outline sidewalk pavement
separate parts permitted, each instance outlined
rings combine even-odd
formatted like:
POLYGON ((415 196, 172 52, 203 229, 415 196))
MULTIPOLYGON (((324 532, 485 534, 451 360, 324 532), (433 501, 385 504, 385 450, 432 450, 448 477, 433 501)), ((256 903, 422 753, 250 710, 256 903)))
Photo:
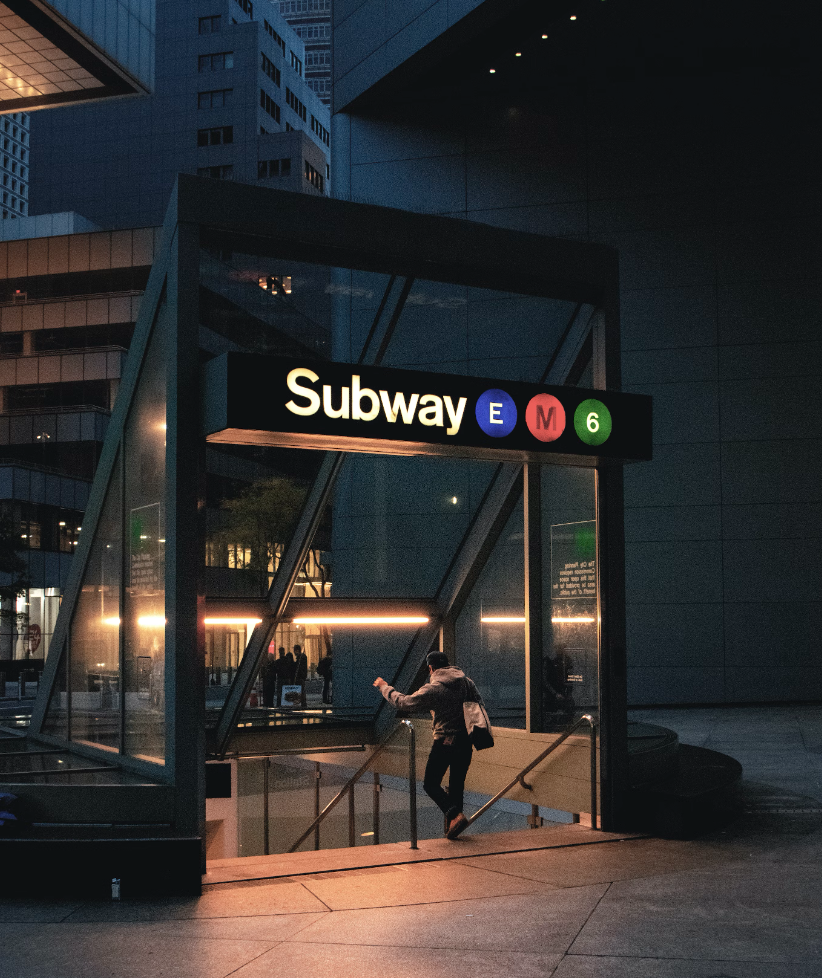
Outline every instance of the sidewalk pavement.
MULTIPOLYGON (((269 880, 208 886, 200 899, 110 903, 48 901, 48 873, 44 873, 42 902, 0 899, 0 978, 321 978, 637 978, 818 978, 822 973, 822 706, 635 711, 630 719, 658 723, 677 731, 683 741, 734 755, 745 767, 745 814, 730 827, 690 842, 608 836, 606 841, 585 841, 597 835, 570 825, 560 847, 482 855, 468 837, 450 844, 454 858, 315 873, 269 880)), ((547 831, 553 839, 562 827, 547 831)))

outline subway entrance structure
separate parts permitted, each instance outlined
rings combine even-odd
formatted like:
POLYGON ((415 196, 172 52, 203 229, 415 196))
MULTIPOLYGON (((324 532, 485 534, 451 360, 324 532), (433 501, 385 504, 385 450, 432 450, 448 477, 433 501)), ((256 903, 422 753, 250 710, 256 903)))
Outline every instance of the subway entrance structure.
MULTIPOLYGON (((620 393, 617 254, 604 246, 543 238, 462 221, 180 176, 147 289, 23 753, 42 758, 42 774, 15 783, 24 813, 40 827, 25 844, 50 844, 57 879, 78 873, 98 887, 116 875, 137 891, 197 892, 208 854, 230 854, 205 775, 240 758, 380 743, 394 722, 370 684, 378 673, 407 690, 419 682, 426 652, 439 646, 471 674, 485 694, 500 746, 474 762, 469 789, 492 793, 583 712, 596 717, 598 827, 623 828, 627 786, 622 463, 651 458, 651 400, 620 393), (310 678, 320 658, 333 653, 333 704, 307 698, 271 703, 270 652, 294 644, 305 650, 310 678), (72 833, 48 825, 77 823, 72 833)), ((591 818, 588 739, 534 776, 532 802, 591 818)), ((284 836, 311 817, 286 811, 278 825, 284 836)))

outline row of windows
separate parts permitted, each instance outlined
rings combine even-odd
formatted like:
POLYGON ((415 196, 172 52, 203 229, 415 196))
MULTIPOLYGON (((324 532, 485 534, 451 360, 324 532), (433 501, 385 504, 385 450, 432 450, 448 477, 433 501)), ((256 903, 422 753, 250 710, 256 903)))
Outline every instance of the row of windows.
POLYGON ((315 12, 330 12, 330 0, 280 0, 280 11, 282 15, 315 12))
POLYGON ((330 38, 330 24, 315 24, 313 25, 295 25, 293 28, 296 34, 303 40, 309 39, 322 40, 330 38))
POLYGON ((198 72, 213 71, 233 68, 233 52, 221 52, 219 53, 200 55, 198 59, 198 72))
POLYGON ((18 193, 22 196, 27 196, 27 185, 21 181, 11 177, 8 173, 3 173, 3 187, 10 187, 13 192, 18 193))
POLYGON ((328 146, 330 143, 330 135, 328 131, 316 118, 312 113, 311 118, 311 130, 328 146))
POLYGON ((18 145, 18 144, 8 137, 3 137, 3 149, 10 152, 14 156, 19 156, 21 160, 27 160, 28 154, 28 150, 18 145))
POLYGON ((297 58, 293 51, 290 51, 290 59, 291 67, 296 71, 298 75, 302 76, 302 71, 303 67, 302 62, 299 58, 297 58))
POLYGON ((227 89, 215 90, 198 93, 198 109, 206 109, 222 107, 230 103, 233 89, 227 89))
POLYGON ((62 509, 53 506, 6 500, 0 506, 1 514, 19 524, 19 541, 15 546, 16 550, 38 549, 71 553, 77 545, 83 514, 78 511, 62 509))
POLYGON ((305 62, 306 68, 317 67, 323 67, 330 66, 331 62, 330 50, 325 49, 306 51, 305 62))
POLYGON ((221 29, 221 15, 216 15, 212 16, 200 17, 198 22, 199 30, 199 34, 204 35, 202 34, 218 33, 221 29))
POLYGON ((331 89, 331 83, 329 78, 308 78, 307 82, 312 91, 319 96, 330 95, 331 89))
POLYGON ((324 178, 308 161, 304 161, 305 171, 305 179, 321 192, 324 192, 324 178))
POLYGON ((307 121, 307 111, 305 106, 287 86, 286 91, 286 101, 293 110, 303 121, 307 121))
POLYGON ((197 176, 216 179, 229 180, 233 179, 233 165, 229 164, 206 167, 199 167, 197 170, 197 176))
POLYGON ((270 24, 266 19, 263 22, 266 30, 280 48, 284 57, 286 52, 286 45, 284 40, 270 24))
MULTIPOLYGON (((10 167, 10 172, 14 175, 18 174, 18 165, 17 161, 13 160, 10 161, 7 155, 3 157, 3 167, 7 169, 10 167)), ((28 168, 21 163, 19 165, 19 174, 21 178, 26 179, 28 174, 28 168)))
MULTIPOLYGON (((14 120, 19 116, 25 115, 15 113, 10 117, 5 117, 3 127, 5 133, 9 133, 14 139, 19 139, 23 144, 27 144, 28 140, 28 132, 24 129, 14 124, 14 120)), ((28 116, 26 113, 26 123, 28 120, 28 116)))
POLYGON ((202 129, 198 130, 197 137, 197 143, 198 147, 220 145, 233 143, 233 125, 202 129))
POLYGON ((281 83, 281 73, 279 68, 262 52, 262 62, 261 66, 266 75, 279 87, 281 83))
POLYGON ((248 0, 234 0, 238 5, 249 17, 253 17, 253 4, 248 0))
POLYGON ((258 179, 265 179, 277 177, 285 177, 290 176, 291 170, 291 158, 282 158, 278 159, 258 161, 258 179))
POLYGON ((262 88, 260 91, 260 106, 279 124, 281 116, 279 106, 262 88))
POLYGON ((4 206, 8 206, 15 210, 19 210, 22 214, 26 212, 26 201, 15 198, 8 190, 4 190, 2 194, 2 201, 4 206))
POLYGON ((20 216, 27 216, 27 202, 12 197, 8 203, 8 208, 4 205, 2 213, 3 218, 14 218, 18 216, 17 210, 20 216))

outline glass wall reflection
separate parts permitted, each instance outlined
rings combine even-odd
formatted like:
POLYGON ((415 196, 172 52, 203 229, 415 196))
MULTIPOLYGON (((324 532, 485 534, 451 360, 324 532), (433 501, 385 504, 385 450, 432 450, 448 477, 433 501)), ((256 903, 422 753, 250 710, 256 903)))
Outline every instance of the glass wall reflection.
MULTIPOLYGON (((162 764, 165 754, 165 524, 166 461, 166 372, 164 331, 156 327, 143 366, 138 393, 133 403, 124 433, 125 529, 126 543, 123 625, 124 633, 125 753, 162 764)), ((159 316, 166 315, 164 306, 159 316)))
MULTIPOLYGON (((121 741, 120 685, 120 625, 122 486, 118 456, 89 556, 80 593, 69 631, 69 680, 71 719, 70 726, 72 739, 119 750, 121 741)), ((52 702, 52 708, 59 714, 59 702, 52 702)))

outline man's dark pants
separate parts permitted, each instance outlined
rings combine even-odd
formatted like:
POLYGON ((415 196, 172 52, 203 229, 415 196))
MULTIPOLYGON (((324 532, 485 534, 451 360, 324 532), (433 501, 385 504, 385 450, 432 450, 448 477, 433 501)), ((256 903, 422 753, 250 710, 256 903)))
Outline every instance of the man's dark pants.
POLYGON ((426 766, 423 786, 425 791, 445 815, 449 821, 462 812, 465 780, 472 759, 472 744, 467 734, 459 734, 453 736, 453 743, 447 744, 442 740, 434 740, 426 766), (446 772, 450 768, 449 785, 447 793, 440 785, 446 772))

